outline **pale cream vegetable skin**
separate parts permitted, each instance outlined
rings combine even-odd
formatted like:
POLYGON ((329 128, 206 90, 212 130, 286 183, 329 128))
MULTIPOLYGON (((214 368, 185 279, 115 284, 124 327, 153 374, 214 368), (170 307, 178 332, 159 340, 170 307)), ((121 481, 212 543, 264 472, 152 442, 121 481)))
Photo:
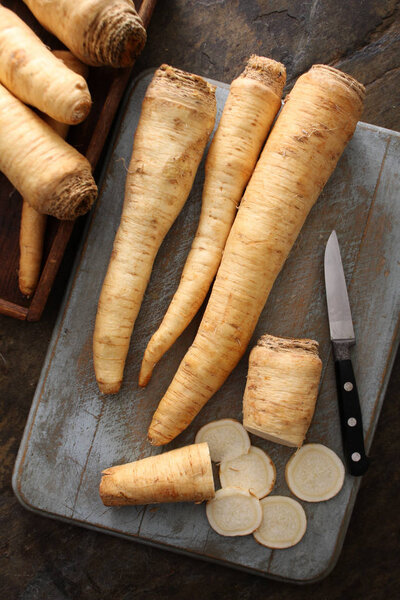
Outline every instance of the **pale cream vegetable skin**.
POLYGON ((139 384, 144 387, 150 379, 154 366, 172 345, 194 317, 204 300, 220 263, 224 247, 246 185, 254 169, 258 157, 276 114, 281 106, 281 98, 287 72, 282 64, 270 59, 252 55, 243 73, 232 82, 218 127, 207 155, 200 221, 175 294, 161 324, 150 340, 145 352, 140 373, 139 384))
MULTIPOLYGON (((42 259, 45 230, 47 219, 46 215, 40 213, 35 209, 29 205, 27 201, 23 200, 21 219, 19 243, 20 251, 19 273, 18 274, 20 292, 30 297, 36 288, 39 278, 42 259)), ((52 52, 56 57, 64 62, 66 66, 86 78, 88 69, 75 57, 68 51, 59 51, 52 52)), ((69 129, 68 125, 54 120, 46 115, 40 115, 62 138, 66 137, 69 129)))
POLYGON ((39 22, 63 42, 82 62, 94 66, 108 65, 114 67, 124 67, 132 65, 136 57, 141 51, 146 41, 146 32, 131 0, 24 0, 39 22))
POLYGON ((22 101, 37 108, 59 122, 70 124, 77 124, 85 119, 91 109, 91 97, 84 77, 68 68, 62 61, 58 60, 36 35, 15 13, 0 5, 0 82, 22 101))
POLYGON ((194 341, 182 361, 177 372, 156 411, 149 429, 148 437, 153 445, 167 444, 187 427, 205 404, 221 386, 239 361, 246 349, 274 282, 286 259, 309 212, 317 199, 346 145, 352 136, 362 111, 364 92, 363 86, 347 75, 329 66, 317 65, 298 79, 277 119, 248 185, 227 241, 222 259, 203 318, 194 341))
POLYGON ((276 471, 274 463, 271 459, 262 449, 251 446, 247 454, 243 454, 235 458, 222 461, 220 465, 219 476, 222 487, 237 487, 248 491, 260 499, 270 494, 274 486, 276 479, 276 471))
POLYGON ((307 520, 305 512, 302 506, 295 500, 291 498, 282 496, 268 496, 260 501, 262 512, 262 518, 260 526, 254 531, 253 535, 256 541, 265 546, 274 549, 282 549, 291 547, 297 544, 303 537, 306 531, 307 525, 307 520))
POLYGON ((207 516, 210 526, 219 534, 225 536, 243 536, 251 533, 258 528, 261 522, 262 514, 260 503, 258 499, 247 491, 239 488, 230 487, 218 490, 215 495, 215 498, 207 502, 206 511, 207 516))
POLYGON ((126 181, 125 197, 120 224, 114 242, 113 250, 99 300, 93 341, 94 365, 100 391, 104 393, 117 393, 120 387, 132 332, 151 273, 155 257, 164 238, 186 201, 207 142, 214 125, 216 111, 215 88, 200 77, 163 65, 156 72, 146 92, 139 122, 135 135, 131 160, 126 181))
POLYGON ((336 453, 327 447, 321 444, 304 444, 289 460, 286 466, 285 472, 285 476, 287 484, 292 493, 299 498, 305 501, 312 502, 319 502, 328 500, 337 495, 343 486, 345 475, 344 465, 336 453))
POLYGON ((207 442, 209 446, 212 461, 219 462, 235 458, 248 452, 250 447, 250 438, 241 423, 233 419, 223 419, 211 422, 203 426, 196 435, 195 443, 207 442))
POLYGON ((322 367, 322 363, 318 355, 318 344, 315 340, 276 337, 269 335, 265 335, 260 338, 250 354, 247 380, 243 400, 243 425, 249 432, 271 441, 296 448, 301 446, 311 423, 316 403, 322 367))
POLYGON ((60 219, 73 219, 89 210, 97 195, 97 188, 92 176, 90 165, 86 158, 61 138, 51 127, 0 84, 0 169, 8 178, 25 200, 39 212, 50 214, 60 219))
POLYGON ((158 455, 148 457, 138 461, 109 468, 102 472, 102 476, 99 491, 103 503, 107 506, 138 505, 143 504, 177 502, 186 501, 199 502, 213 498, 215 494, 211 460, 207 443, 191 445, 158 455))

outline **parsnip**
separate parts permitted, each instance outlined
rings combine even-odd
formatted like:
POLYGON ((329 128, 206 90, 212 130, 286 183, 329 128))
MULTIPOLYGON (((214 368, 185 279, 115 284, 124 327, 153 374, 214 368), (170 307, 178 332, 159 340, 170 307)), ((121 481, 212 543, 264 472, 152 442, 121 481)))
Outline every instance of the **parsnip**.
POLYGON ((136 11, 133 0, 23 0, 41 24, 47 29, 54 34, 84 63, 95 66, 108 65, 114 67, 124 67, 132 65, 136 57, 141 51, 146 41, 146 31, 141 20, 136 11))
POLYGON ((212 461, 219 462, 226 460, 233 459, 248 452, 250 447, 250 439, 244 427, 236 420, 227 418, 211 422, 203 426, 196 435, 195 443, 207 442, 209 446, 212 461))
POLYGON ((0 169, 8 178, 25 200, 38 211, 63 219, 73 219, 89 210, 97 194, 97 188, 92 176, 90 165, 86 158, 63 140, 51 127, 0 84, 0 169))
POLYGON ((222 385, 245 351, 271 289, 311 208, 317 199, 353 132, 362 111, 364 87, 349 76, 333 68, 322 65, 316 65, 298 79, 274 126, 248 185, 227 241, 222 259, 207 307, 194 342, 183 359, 173 380, 159 405, 149 429, 149 439, 153 445, 166 444, 186 428, 208 400, 222 385))
POLYGON ((253 534, 256 541, 265 546, 270 548, 277 549, 289 548, 297 544, 303 537, 306 531, 307 523, 306 513, 300 503, 290 497, 280 496, 269 496, 260 501, 262 512, 262 520, 260 525, 253 534))
MULTIPOLYGON (((19 245, 20 249, 19 276, 19 287, 21 292, 29 297, 36 288, 39 278, 42 259, 44 236, 47 218, 46 215, 37 212, 27 201, 23 200, 21 219, 19 245)), ((52 53, 66 65, 66 66, 82 76, 86 79, 88 68, 68 51, 57 50, 52 53)), ((41 115, 44 120, 64 139, 67 135, 69 126, 54 120, 46 115, 41 115)))
POLYGON ((276 479, 276 470, 274 464, 269 456, 264 451, 257 447, 251 446, 248 452, 232 459, 222 461, 220 465, 219 475, 221 484, 223 488, 230 487, 237 487, 248 491, 260 499, 270 494, 274 486, 276 479))
POLYGON ((207 516, 210 526, 219 534, 225 536, 243 536, 251 533, 261 525, 262 513, 260 502, 256 497, 245 490, 238 488, 232 487, 218 490, 213 499, 207 502, 206 511, 207 516))
POLYGON ((302 500, 310 502, 318 502, 328 500, 338 494, 342 487, 344 482, 345 472, 344 466, 337 454, 327 447, 321 444, 306 444, 295 453, 289 460, 286 466, 285 472, 285 476, 287 484, 292 493, 302 500))
POLYGON ((149 457, 132 463, 112 467, 103 471, 99 491, 103 503, 107 506, 135 505, 168 502, 177 502, 186 501, 199 502, 213 498, 215 494, 211 461, 207 443, 191 445, 162 454, 149 457))
POLYGON ((322 367, 322 363, 318 355, 318 344, 315 340, 274 337, 270 335, 263 335, 250 353, 248 375, 243 401, 243 425, 249 432, 274 442, 293 447, 301 447, 314 413, 322 367))
POLYGON ((95 371, 100 390, 104 393, 117 393, 120 387, 131 335, 150 276, 155 257, 164 238, 188 197, 201 157, 214 124, 216 111, 215 88, 207 83, 200 77, 163 65, 156 72, 144 98, 140 119, 135 135, 131 160, 127 176, 124 206, 109 265, 100 296, 95 326, 93 347, 95 371))
POLYGON ((0 82, 22 101, 37 108, 59 122, 70 124, 77 124, 85 119, 91 109, 91 97, 85 79, 80 75, 70 69, 61 61, 57 59, 36 35, 15 13, 0 5, 0 82))
POLYGON ((252 55, 243 73, 232 82, 219 125, 207 155, 200 221, 182 273, 180 283, 160 326, 151 338, 144 355, 139 380, 141 386, 146 385, 150 379, 154 366, 172 345, 194 317, 204 300, 220 263, 226 240, 237 212, 237 208, 246 185, 254 169, 258 157, 274 118, 280 107, 283 87, 286 79, 286 71, 282 64, 270 59, 252 55))

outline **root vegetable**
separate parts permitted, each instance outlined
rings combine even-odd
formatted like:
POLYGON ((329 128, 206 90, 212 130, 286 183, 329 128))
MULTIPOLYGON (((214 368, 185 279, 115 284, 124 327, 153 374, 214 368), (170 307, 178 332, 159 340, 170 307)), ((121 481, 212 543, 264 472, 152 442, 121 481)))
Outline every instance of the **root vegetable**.
POLYGON ((264 451, 257 447, 251 446, 248 453, 229 460, 222 461, 219 473, 220 481, 223 488, 228 487, 237 487, 248 491, 259 499, 268 495, 272 490, 274 486, 276 478, 276 470, 274 464, 269 456, 264 451))
POLYGON ((35 107, 60 122, 70 124, 77 124, 85 119, 91 109, 91 97, 85 79, 80 75, 68 68, 62 61, 58 60, 29 27, 13 12, 0 5, 0 82, 22 101, 35 107))
POLYGON ((63 140, 51 127, 0 84, 0 170, 4 173, 26 201, 39 212, 49 214, 61 219, 73 219, 89 210, 97 195, 97 188, 92 176, 90 165, 86 158, 63 140))
POLYGON ((211 422, 203 426, 198 432, 195 439, 195 443, 207 442, 209 446, 212 461, 217 462, 233 459, 248 452, 250 447, 250 440, 246 431, 238 421, 231 419, 223 419, 211 422))
POLYGON ((307 525, 307 520, 305 512, 302 506, 295 500, 291 498, 282 496, 269 496, 260 501, 262 512, 262 520, 260 525, 253 534, 256 541, 265 546, 274 549, 281 549, 291 547, 295 545, 301 540, 305 533, 307 525))
POLYGON ((117 393, 122 381, 125 362, 132 332, 151 273, 153 263, 161 243, 183 206, 188 196, 207 141, 214 125, 216 109, 215 88, 197 76, 163 65, 156 72, 144 98, 140 120, 136 131, 127 179, 124 206, 108 269, 101 292, 95 326, 93 347, 95 371, 100 390, 104 393, 117 393))
POLYGON ((146 32, 131 0, 66 0, 23 0, 41 24, 60 39, 71 51, 76 56, 85 63, 94 66, 108 65, 114 67, 126 67, 132 65, 136 57, 142 50, 146 41, 146 32))
POLYGON ((243 73, 232 82, 220 122, 207 155, 200 221, 181 278, 180 283, 160 326, 151 339, 144 354, 139 380, 141 386, 147 385, 155 365, 176 340, 194 317, 204 300, 220 263, 226 240, 237 212, 237 208, 246 185, 252 173, 261 149, 276 114, 280 108, 282 92, 287 72, 282 64, 266 58, 252 55, 243 73))
POLYGON ((196 444, 173 450, 164 454, 153 456, 134 462, 109 468, 103 471, 99 491, 103 503, 107 506, 138 505, 144 504, 177 502, 186 501, 199 502, 213 498, 215 494, 211 461, 207 443, 196 444))
POLYGON ((288 446, 301 447, 313 417, 322 367, 322 363, 318 355, 318 345, 316 341, 306 339, 280 338, 264 334, 250 353, 247 382, 243 400, 243 424, 248 431, 265 439, 288 446))
MULTIPOLYGON (((39 278, 43 252, 43 244, 47 218, 46 215, 38 213, 27 201, 23 200, 19 242, 20 252, 19 275, 19 287, 21 292, 25 295, 30 296, 36 288, 39 278)), ((52 52, 57 58, 63 61, 66 66, 82 76, 87 78, 87 67, 69 52, 60 50, 52 52)), ((44 120, 64 139, 67 135, 69 126, 54 120, 46 115, 41 115, 44 120)))
POLYGON ((245 352, 269 293, 311 208, 316 201, 347 143, 351 138, 362 110, 364 87, 349 76, 333 68, 322 65, 317 65, 298 79, 269 137, 248 185, 227 241, 222 259, 205 313, 194 341, 182 361, 174 378, 159 405, 149 429, 149 439, 154 446, 168 443, 187 427, 212 395, 219 389, 245 352))
POLYGON ((259 500, 247 491, 237 488, 224 488, 217 491, 214 499, 207 502, 206 511, 207 516, 210 526, 219 534, 225 536, 243 536, 251 533, 258 528, 261 522, 262 512, 259 500))
POLYGON ((342 487, 344 482, 345 472, 344 465, 338 456, 332 450, 325 446, 320 444, 306 444, 295 453, 289 460, 286 466, 285 472, 285 476, 287 484, 292 493, 299 498, 305 501, 314 502, 326 501, 338 494, 342 487))

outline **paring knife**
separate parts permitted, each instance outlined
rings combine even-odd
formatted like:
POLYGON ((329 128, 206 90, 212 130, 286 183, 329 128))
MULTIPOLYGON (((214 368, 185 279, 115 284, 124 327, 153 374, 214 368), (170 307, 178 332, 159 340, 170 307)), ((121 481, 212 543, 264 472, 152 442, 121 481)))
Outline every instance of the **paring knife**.
POLYGON ((343 448, 349 473, 355 476, 361 476, 368 470, 369 461, 365 451, 364 444, 362 418, 356 382, 351 362, 350 349, 355 343, 355 336, 339 245, 336 232, 332 231, 325 249, 324 265, 325 281, 331 342, 333 346, 342 436, 343 448))

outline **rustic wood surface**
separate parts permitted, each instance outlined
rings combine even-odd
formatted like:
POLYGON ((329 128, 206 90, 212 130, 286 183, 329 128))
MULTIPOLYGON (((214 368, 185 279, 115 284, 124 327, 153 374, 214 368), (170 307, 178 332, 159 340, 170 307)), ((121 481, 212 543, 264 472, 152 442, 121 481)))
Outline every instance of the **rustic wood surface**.
MULTIPOLYGON (((343 550, 336 569, 327 579, 311 588, 299 588, 258 578, 44 519, 23 510, 12 495, 10 480, 12 467, 57 312, 77 240, 75 235, 65 260, 43 321, 37 324, 21 323, 3 317, 0 322, 1 424, 1 497, 0 588, 2 597, 13 598, 171 598, 260 598, 267 594, 273 598, 306 598, 313 591, 318 598, 383 598, 390 594, 396 598, 400 590, 398 570, 398 476, 396 466, 399 453, 399 360, 395 363, 390 384, 372 449, 373 466, 363 481, 343 550)), ((237 65, 253 50, 286 61, 290 80, 313 62, 331 62, 358 76, 367 85, 368 97, 364 120, 399 130, 400 60, 399 56, 400 36, 399 3, 376 1, 338 3, 334 2, 230 2, 178 0, 159 4, 150 29, 150 41, 140 61, 142 68, 166 62, 229 82, 238 71, 237 65)))
MULTIPOLYGON (((18 284, 19 248, 19 230, 22 198, 0 172, 0 313, 30 321, 36 321, 40 319, 75 222, 59 221, 53 218, 48 219, 46 229, 41 274, 35 291, 29 299, 20 292, 18 284)), ((89 72, 88 81, 93 103, 89 116, 82 124, 70 129, 67 140, 81 152, 86 155, 94 171, 99 160, 122 96, 128 82, 132 69, 91 68, 89 72)), ((52 50, 62 47, 61 42, 42 28, 25 5, 19 0, 9 0, 2 3, 7 7, 14 10, 37 34, 52 50)), ((146 26, 150 21, 156 0, 137 0, 135 4, 146 26)), ((82 227, 84 217, 78 220, 78 226, 82 227)))

